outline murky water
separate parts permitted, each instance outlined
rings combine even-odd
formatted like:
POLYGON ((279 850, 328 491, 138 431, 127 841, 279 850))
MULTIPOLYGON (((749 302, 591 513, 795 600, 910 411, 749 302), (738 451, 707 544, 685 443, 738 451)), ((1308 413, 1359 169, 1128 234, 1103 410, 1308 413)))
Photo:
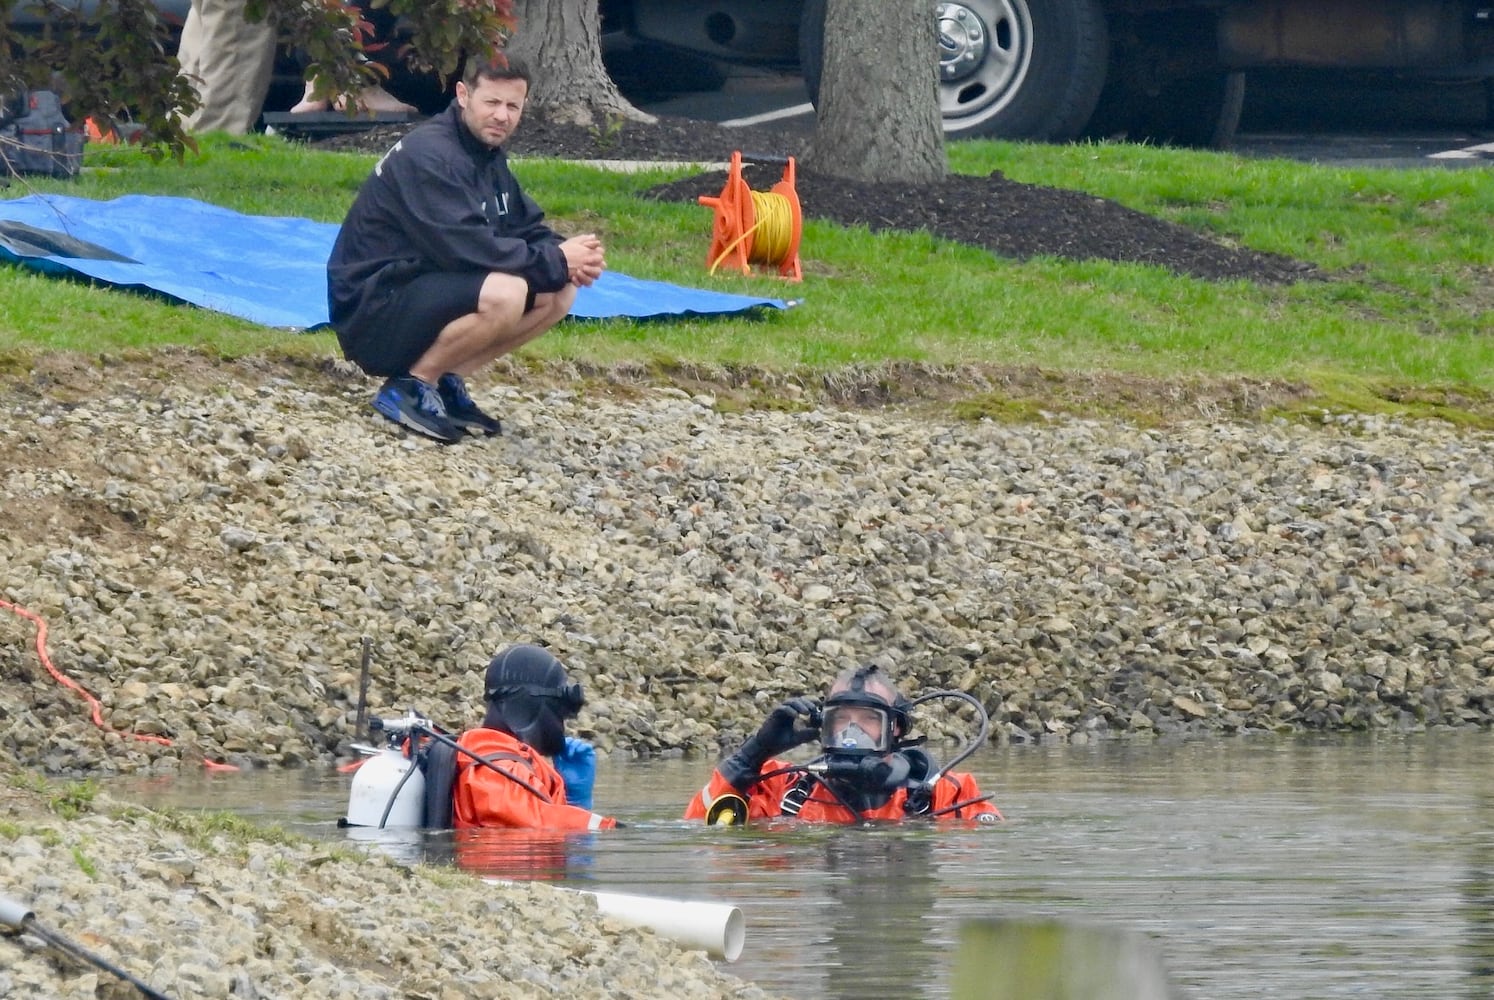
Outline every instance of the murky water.
MULTIPOLYGON (((948 996, 949 969, 962 920, 979 917, 1054 917, 1142 933, 1155 945, 1181 996, 1192 998, 1494 997, 1494 733, 1439 733, 1400 738, 1244 739, 1155 744, 984 750, 966 762, 1008 817, 997 828, 723 829, 683 824, 679 812, 710 771, 705 761, 602 762, 595 805, 630 824, 626 830, 570 837, 493 831, 457 843, 450 834, 392 836, 382 848, 507 878, 545 876, 579 887, 734 903, 747 917, 746 948, 731 972, 803 999, 948 996)), ((337 839, 349 778, 329 772, 305 771, 121 781, 114 791, 152 803, 234 809, 314 835, 337 839)))

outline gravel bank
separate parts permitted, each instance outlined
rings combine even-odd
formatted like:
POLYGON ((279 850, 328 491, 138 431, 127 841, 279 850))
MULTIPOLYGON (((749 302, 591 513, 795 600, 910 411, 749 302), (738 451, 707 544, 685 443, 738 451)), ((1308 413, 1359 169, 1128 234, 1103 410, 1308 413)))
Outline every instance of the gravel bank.
POLYGON ((273 367, 183 367, 179 371, 78 369, 11 387, 0 434, 0 595, 45 617, 53 662, 100 699, 109 726, 167 738, 169 745, 119 740, 90 724, 84 703, 40 668, 26 620, 0 615, 0 696, 8 753, 52 772, 149 769, 202 758, 275 767, 331 758, 353 733, 362 637, 372 638, 371 712, 422 711, 451 728, 472 720, 486 658, 508 641, 540 641, 554 648, 588 690, 579 728, 605 751, 714 756, 782 697, 816 690, 839 668, 878 657, 906 677, 909 691, 959 687, 989 706, 997 739, 1090 738, 1111 734, 1490 725, 1494 710, 1494 438, 1441 423, 1338 416, 1314 424, 1183 422, 1161 429, 1067 419, 1032 425, 953 421, 889 410, 730 411, 708 396, 640 385, 629 393, 543 386, 513 369, 473 386, 479 400, 507 420, 507 435, 446 448, 406 436, 372 414, 368 380, 273 367))

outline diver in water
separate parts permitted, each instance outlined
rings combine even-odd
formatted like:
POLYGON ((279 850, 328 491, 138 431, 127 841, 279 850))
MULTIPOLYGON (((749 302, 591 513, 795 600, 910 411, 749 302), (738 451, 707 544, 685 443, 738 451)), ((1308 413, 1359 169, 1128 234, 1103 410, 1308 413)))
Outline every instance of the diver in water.
MULTIPOLYGON (((720 762, 705 788, 686 806, 685 819, 704 819, 708 824, 741 822, 772 817, 794 817, 807 821, 839 823, 923 817, 994 822, 1003 818, 969 774, 940 768, 909 734, 911 712, 915 705, 936 697, 959 697, 979 707, 974 699, 960 692, 935 692, 914 702, 906 699, 880 669, 873 665, 850 669, 835 679, 822 705, 809 698, 794 698, 775 708, 755 735, 720 762), (774 756, 819 737, 823 754, 806 764, 794 764, 774 756)), ((980 738, 950 763, 952 767, 976 748, 986 733, 983 720, 980 738)))
POLYGON ((565 735, 565 721, 578 713, 584 700, 580 684, 569 683, 561 663, 542 647, 524 644, 507 647, 493 658, 485 671, 485 715, 480 726, 463 733, 458 742, 468 752, 454 756, 456 770, 452 791, 452 824, 458 829, 485 827, 564 830, 614 829, 616 820, 591 811, 591 790, 595 774, 595 751, 588 743, 565 735))

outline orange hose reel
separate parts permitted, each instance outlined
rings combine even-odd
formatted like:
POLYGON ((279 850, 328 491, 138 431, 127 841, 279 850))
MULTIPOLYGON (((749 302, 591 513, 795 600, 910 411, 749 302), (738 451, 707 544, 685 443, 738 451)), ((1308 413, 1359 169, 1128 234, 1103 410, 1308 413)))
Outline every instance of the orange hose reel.
POLYGON ((742 153, 733 151, 727 180, 719 196, 700 196, 697 202, 715 209, 712 238, 707 263, 712 274, 723 262, 749 275, 753 265, 776 266, 780 276, 791 281, 802 281, 802 273, 798 252, 802 236, 802 209, 794 187, 796 166, 793 156, 787 159, 782 179, 765 194, 752 192, 742 176, 742 153), (771 221, 787 231, 776 233, 778 240, 763 240, 759 238, 762 227, 771 221), (771 220, 760 208, 774 216, 771 220))

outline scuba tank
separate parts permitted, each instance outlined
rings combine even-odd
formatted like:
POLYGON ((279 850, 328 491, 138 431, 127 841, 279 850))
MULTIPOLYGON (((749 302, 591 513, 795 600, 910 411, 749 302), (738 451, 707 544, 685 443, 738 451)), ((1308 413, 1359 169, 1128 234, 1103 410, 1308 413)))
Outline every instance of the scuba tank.
POLYGON ((354 774, 345 821, 346 825, 376 827, 422 827, 426 781, 422 770, 397 747, 384 747, 366 759, 354 774))

